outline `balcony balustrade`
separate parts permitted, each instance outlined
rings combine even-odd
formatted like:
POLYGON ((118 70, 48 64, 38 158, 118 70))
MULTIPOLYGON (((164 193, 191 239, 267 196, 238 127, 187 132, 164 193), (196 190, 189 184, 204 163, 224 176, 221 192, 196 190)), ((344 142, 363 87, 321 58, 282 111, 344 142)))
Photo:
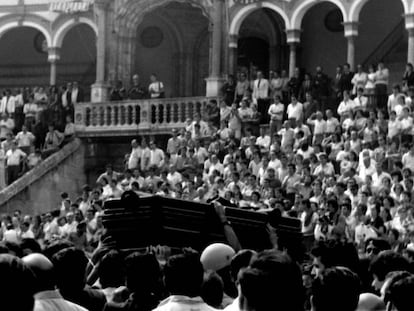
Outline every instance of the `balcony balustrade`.
POLYGON ((79 137, 125 136, 159 134, 169 134, 173 128, 183 128, 187 119, 193 119, 196 113, 204 114, 203 113, 210 98, 202 97, 190 97, 186 98, 174 98, 120 101, 115 101, 100 103, 81 103, 76 105, 75 110, 75 126, 79 137))

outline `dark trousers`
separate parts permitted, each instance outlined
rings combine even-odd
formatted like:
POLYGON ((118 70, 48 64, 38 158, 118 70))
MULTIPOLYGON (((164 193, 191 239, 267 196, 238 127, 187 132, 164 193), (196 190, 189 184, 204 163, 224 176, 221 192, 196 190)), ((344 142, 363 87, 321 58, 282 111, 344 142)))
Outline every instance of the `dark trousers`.
POLYGON ((268 111, 270 104, 270 100, 266 99, 258 99, 257 102, 258 107, 258 111, 260 112, 261 117, 260 124, 269 124, 270 118, 268 111))
POLYGON ((12 165, 7 167, 7 173, 8 181, 7 179, 8 185, 9 185, 13 183, 14 181, 18 179, 20 171, 20 165, 12 165))
POLYGON ((387 85, 383 84, 377 84, 375 87, 375 94, 377 98, 377 107, 380 109, 386 109, 387 107, 388 96, 387 91, 387 85))

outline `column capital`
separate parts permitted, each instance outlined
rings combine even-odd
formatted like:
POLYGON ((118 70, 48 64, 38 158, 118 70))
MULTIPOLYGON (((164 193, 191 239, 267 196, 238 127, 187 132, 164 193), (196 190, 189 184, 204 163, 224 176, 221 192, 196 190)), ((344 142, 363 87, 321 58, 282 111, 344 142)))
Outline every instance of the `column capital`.
POLYGON ((239 36, 235 34, 231 34, 230 36, 229 34, 229 38, 228 47, 231 48, 237 48, 238 46, 238 38, 239 36))
POLYGON ((352 22, 346 22, 342 23, 344 26, 344 36, 348 38, 349 37, 354 37, 358 36, 358 30, 359 22, 355 22, 356 21, 352 22))
POLYGON ((405 20, 405 26, 407 30, 412 29, 414 28, 414 13, 409 13, 411 14, 407 14, 403 15, 405 20))
POLYGON ((108 7, 111 1, 109 0, 95 0, 94 2, 94 6, 97 8, 104 10, 106 10, 108 7))
POLYGON ((48 61, 51 62, 55 62, 59 60, 60 58, 60 54, 61 48, 57 47, 49 47, 48 50, 48 61))
POLYGON ((287 37, 287 43, 290 44, 296 43, 300 43, 300 38, 302 30, 300 29, 287 29, 285 30, 287 37))

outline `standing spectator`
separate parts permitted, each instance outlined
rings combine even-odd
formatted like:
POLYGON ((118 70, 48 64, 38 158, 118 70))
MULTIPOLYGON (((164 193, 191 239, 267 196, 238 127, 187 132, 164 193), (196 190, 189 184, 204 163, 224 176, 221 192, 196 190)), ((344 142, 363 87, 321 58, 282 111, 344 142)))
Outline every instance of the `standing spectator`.
POLYGON ((84 101, 84 97, 83 90, 79 88, 78 82, 76 81, 73 82, 73 83, 71 95, 71 99, 72 107, 75 105, 84 101))
POLYGON ((164 153, 161 149, 157 147, 155 141, 151 141, 150 144, 150 158, 149 165, 151 166, 155 166, 158 168, 160 168, 164 163, 164 153))
POLYGON ((368 79, 368 75, 363 70, 363 68, 361 64, 358 64, 357 67, 357 71, 352 79, 353 88, 352 92, 353 96, 357 94, 357 90, 360 88, 364 89, 366 85, 368 79))
POLYGON ((220 110, 216 99, 211 99, 208 104, 206 108, 206 115, 207 121, 210 121, 217 129, 220 125, 220 110))
POLYGON ((306 94, 311 94, 312 96, 313 88, 313 83, 311 75, 309 73, 305 73, 304 78, 304 79, 301 84, 301 86, 299 92, 299 100, 304 101, 306 100, 306 94))
POLYGON ((117 80, 115 83, 115 85, 112 89, 110 93, 110 100, 113 101, 121 101, 125 99, 126 99, 126 91, 121 80, 117 80))
POLYGON ((43 148, 43 157, 47 157, 52 154, 59 150, 59 147, 63 140, 64 139, 63 134, 56 130, 53 124, 48 125, 48 131, 46 135, 45 142, 43 148))
POLYGON ((142 86, 140 82, 140 78, 138 74, 134 74, 132 78, 133 84, 131 88, 129 89, 128 94, 128 98, 131 99, 143 99, 147 97, 147 92, 145 88, 145 87, 142 86))
POLYGON ((223 100, 226 102, 227 106, 230 106, 235 100, 236 85, 234 80, 234 76, 233 75, 229 75, 227 80, 224 84, 222 88, 223 100))
POLYGON ((291 95, 293 94, 297 98, 298 98, 300 90, 302 83, 301 77, 301 73, 299 68, 295 68, 293 77, 290 78, 289 83, 289 90, 291 95))
POLYGON ((164 84, 160 81, 158 81, 157 77, 154 73, 150 76, 150 80, 151 82, 148 88, 148 90, 151 99, 161 98, 165 98, 165 93, 164 84))
POLYGON ((35 142, 35 137, 32 133, 28 131, 25 125, 22 126, 22 131, 21 131, 17 134, 15 138, 19 149, 20 149, 25 153, 28 155, 31 153, 31 150, 33 146, 34 140, 35 142))
POLYGON ((238 103, 248 94, 250 87, 250 83, 247 78, 247 76, 245 72, 241 72, 239 75, 239 78, 236 84, 235 93, 235 97, 234 101, 237 103, 238 103))
POLYGON ((297 121, 303 118, 303 107, 302 103, 298 102, 296 95, 292 93, 291 98, 291 102, 287 107, 287 115, 288 119, 293 119, 297 121))
POLYGON ((1 141, 5 140, 8 134, 12 134, 14 132, 12 132, 15 127, 15 124, 13 119, 9 117, 8 113, 4 113, 2 114, 2 118, 0 121, 0 139, 1 141))
POLYGON ((15 110, 15 98, 12 94, 10 89, 7 89, 5 93, 5 94, 1 100, 0 105, 0 113, 2 114, 6 113, 12 117, 14 116, 15 110))
POLYGON ((377 97, 377 107, 380 109, 384 109, 386 108, 387 100, 387 90, 389 82, 389 70, 385 67, 383 62, 379 62, 377 70, 375 74, 375 94, 377 97))
POLYGON ((257 104, 258 110, 261 113, 262 117, 261 123, 267 123, 268 116, 267 112, 269 107, 269 84, 268 80, 264 78, 263 73, 262 71, 258 71, 257 74, 257 79, 254 81, 253 94, 252 93, 253 104, 257 104))
POLYGON ((72 116, 68 115, 67 114, 65 122, 66 120, 66 122, 63 134, 63 140, 61 144, 62 145, 63 145, 71 141, 75 138, 76 134, 76 128, 74 122, 73 124, 72 116))
POLYGON ((270 106, 268 112, 268 113, 270 117, 270 137, 273 137, 273 134, 278 132, 281 129, 283 120, 283 116, 285 107, 281 101, 281 96, 277 95, 274 97, 274 101, 270 106))
POLYGON ((406 69, 405 71, 402 79, 403 83, 403 91, 406 92, 410 89, 409 88, 414 86, 414 69, 413 64, 409 63, 406 65, 406 69))
POLYGON ((316 74, 314 80, 314 89, 313 93, 315 98, 319 103, 320 105, 319 109, 321 110, 325 108, 326 108, 329 95, 330 91, 330 84, 328 76, 323 72, 323 68, 319 65, 316 69, 316 74))
POLYGON ((69 82, 63 89, 63 91, 61 97, 61 102, 63 110, 62 122, 65 118, 65 116, 71 113, 73 105, 72 100, 72 83, 69 82))
POLYGON ((137 142, 136 138, 131 141, 131 151, 128 160, 127 168, 130 170, 133 170, 139 167, 140 163, 141 156, 142 150, 137 142))
POLYGON ((352 93, 353 88, 353 84, 352 82, 354 74, 354 73, 350 71, 350 65, 348 64, 344 64, 343 67, 343 71, 340 78, 340 89, 341 95, 345 90, 352 93))
POLYGON ((17 148, 17 146, 16 142, 12 142, 11 149, 6 152, 6 163, 7 167, 8 185, 9 185, 18 179, 23 163, 27 156, 24 152, 17 148))
POLYGON ((17 129, 20 129, 24 122, 24 116, 23 111, 25 102, 24 101, 23 92, 23 88, 16 88, 14 93, 15 105, 14 121, 17 129))
POLYGON ((283 80, 280 76, 280 74, 278 71, 274 71, 276 72, 273 72, 273 76, 271 78, 270 84, 270 88, 271 92, 270 97, 273 98, 278 95, 281 99, 283 95, 282 93, 283 85, 283 80))

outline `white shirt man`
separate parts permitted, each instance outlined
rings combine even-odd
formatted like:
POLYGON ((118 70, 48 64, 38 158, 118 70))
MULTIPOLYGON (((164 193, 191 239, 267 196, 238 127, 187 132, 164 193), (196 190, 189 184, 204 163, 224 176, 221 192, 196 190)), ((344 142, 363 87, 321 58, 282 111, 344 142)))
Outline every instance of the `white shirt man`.
POLYGON ((392 112, 390 116, 390 118, 388 122, 388 138, 391 139, 396 136, 402 131, 402 127, 401 123, 396 117, 394 112, 392 112))
POLYGON ((274 103, 270 105, 268 112, 269 115, 272 121, 282 121, 283 118, 284 106, 281 102, 277 102, 279 103, 274 103))
POLYGON ((404 168, 409 168, 413 173, 414 171, 414 147, 412 147, 410 151, 406 153, 402 156, 402 162, 404 166, 404 168))
POLYGON ((257 74, 257 78, 254 82, 253 87, 253 95, 252 93, 253 102, 257 104, 258 99, 265 99, 269 97, 269 82, 268 80, 263 78, 262 72, 258 72, 257 74))
POLYGON ((18 133, 15 138, 19 148, 30 148, 35 140, 35 136, 32 133, 25 130, 23 130, 18 133))
POLYGON ((137 143, 135 139, 131 142, 131 152, 128 161, 128 169, 132 170, 138 167, 139 161, 141 157, 142 153, 142 149, 141 148, 137 143))
POLYGON ((156 82, 152 82, 149 86, 149 93, 151 94, 151 98, 159 98, 164 89, 164 87, 163 83, 159 81, 154 81, 156 82))
POLYGON ((355 103, 352 99, 348 98, 349 99, 344 99, 340 104, 337 111, 338 113, 338 115, 342 116, 348 113, 348 112, 352 112, 355 107, 355 103))
POLYGON ((26 156, 26 153, 25 153, 19 149, 14 149, 14 151, 12 147, 12 149, 8 150, 6 154, 6 158, 7 166, 18 166, 21 164, 22 158, 23 160, 26 156))
POLYGON ((363 163, 359 165, 358 169, 359 173, 359 177, 364 181, 365 181, 367 175, 372 176, 376 171, 375 165, 375 161, 371 160, 370 156, 364 155, 363 163))
POLYGON ((296 121, 302 118, 303 114, 303 107, 302 103, 298 102, 296 99, 292 99, 292 102, 288 105, 287 110, 288 119, 295 119, 296 121))
POLYGON ((150 166, 154 166, 161 167, 164 161, 164 153, 160 148, 156 148, 154 144, 154 147, 150 149, 150 166))
POLYGON ((259 136, 256 140, 256 145, 264 149, 268 149, 270 146, 271 140, 269 135, 262 135, 264 136, 259 136))
POLYGON ((0 112, 1 114, 5 113, 12 114, 15 112, 15 98, 9 94, 10 95, 3 96, 0 103, 0 112))
POLYGON ((308 124, 313 125, 313 129, 314 135, 322 135, 326 133, 326 122, 322 117, 322 113, 318 111, 316 114, 316 119, 309 118, 307 121, 308 124))

